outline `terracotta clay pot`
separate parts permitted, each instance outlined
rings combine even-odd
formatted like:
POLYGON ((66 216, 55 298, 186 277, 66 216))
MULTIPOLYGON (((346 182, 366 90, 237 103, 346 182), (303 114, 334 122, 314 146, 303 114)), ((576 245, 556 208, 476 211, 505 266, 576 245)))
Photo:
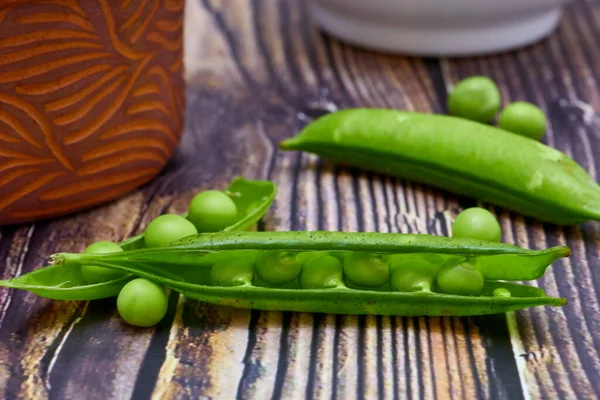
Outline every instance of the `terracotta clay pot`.
POLYGON ((148 181, 158 174, 172 155, 180 139, 185 109, 182 57, 184 0, 0 0, 0 224, 11 224, 60 215, 87 208, 116 198, 148 181))

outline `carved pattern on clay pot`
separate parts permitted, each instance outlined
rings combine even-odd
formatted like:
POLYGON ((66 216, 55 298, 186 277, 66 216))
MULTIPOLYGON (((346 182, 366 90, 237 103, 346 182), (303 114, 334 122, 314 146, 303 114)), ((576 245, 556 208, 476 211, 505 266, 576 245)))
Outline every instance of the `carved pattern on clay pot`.
POLYGON ((153 178, 164 167, 177 145, 181 134, 185 104, 182 72, 183 22, 184 0, 0 0, 0 224, 28 221, 80 210, 113 199, 153 178))

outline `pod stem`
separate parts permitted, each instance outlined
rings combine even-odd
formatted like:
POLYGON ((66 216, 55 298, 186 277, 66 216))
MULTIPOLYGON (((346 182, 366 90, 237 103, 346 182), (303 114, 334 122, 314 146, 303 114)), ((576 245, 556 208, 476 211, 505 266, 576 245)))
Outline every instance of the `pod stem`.
POLYGON ((82 255, 75 253, 59 253, 51 255, 51 260, 50 265, 59 266, 68 266, 77 265, 75 266, 81 265, 82 255))

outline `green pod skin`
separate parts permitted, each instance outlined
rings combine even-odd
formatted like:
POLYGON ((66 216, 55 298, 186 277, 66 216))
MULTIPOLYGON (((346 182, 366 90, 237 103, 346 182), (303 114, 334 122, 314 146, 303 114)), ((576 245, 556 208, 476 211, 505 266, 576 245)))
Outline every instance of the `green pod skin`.
MULTIPOLYGON (((93 300, 114 297, 118 295, 123 286, 133 279, 133 275, 91 284, 84 278, 79 269, 74 268, 59 268, 52 266, 46 266, 9 280, 0 280, 0 287, 5 287, 31 291, 42 297, 59 300, 93 300)), ((269 209, 275 197, 277 190, 276 185, 272 181, 250 180, 238 176, 232 180, 226 191, 236 204, 239 210, 246 210, 240 213, 239 220, 224 230, 230 232, 247 230, 254 226, 269 209)), ((119 243, 119 246, 124 250, 144 249, 144 233, 119 243)), ((213 259, 208 265, 215 264, 213 259)))
POLYGON ((30 291, 42 297, 58 300, 93 300, 116 297, 124 286, 136 276, 129 275, 113 280, 90 284, 83 276, 80 268, 73 266, 65 267, 51 266, 47 266, 9 280, 0 281, 0 286, 10 288, 30 291))
POLYGON ((490 280, 495 277, 505 280, 526 280, 538 278, 552 262, 569 254, 568 248, 556 247, 544 250, 529 250, 506 244, 469 239, 383 233, 305 232, 240 232, 230 233, 200 234, 196 237, 183 239, 175 245, 110 254, 76 254, 62 253, 54 255, 55 264, 67 267, 88 263, 124 271, 156 282, 180 292, 190 298, 217 304, 244 308, 344 314, 401 315, 411 316, 420 315, 454 315, 458 316, 500 313, 540 305, 560 306, 566 304, 566 299, 549 297, 541 290, 535 287, 490 280), (345 288, 276 288, 252 285, 226 287, 214 286, 204 272, 209 269, 201 264, 193 264, 203 255, 210 256, 221 253, 242 255, 258 252, 257 260, 261 257, 260 253, 298 253, 309 251, 319 254, 304 260, 305 265, 336 252, 366 253, 370 255, 390 255, 392 261, 398 254, 437 263, 436 258, 454 263, 457 259, 474 258, 485 280, 479 296, 447 294, 435 291, 400 292, 345 288), (494 290, 502 287, 511 293, 510 297, 494 296, 494 290), (172 260, 169 269, 163 267, 165 259, 172 260))
POLYGON ((282 150, 300 150, 310 152, 331 160, 428 184, 456 193, 501 206, 544 221, 559 224, 579 224, 591 219, 600 221, 600 188, 581 166, 562 152, 535 141, 497 128, 456 117, 382 109, 348 109, 326 115, 310 123, 296 136, 279 143, 282 150))

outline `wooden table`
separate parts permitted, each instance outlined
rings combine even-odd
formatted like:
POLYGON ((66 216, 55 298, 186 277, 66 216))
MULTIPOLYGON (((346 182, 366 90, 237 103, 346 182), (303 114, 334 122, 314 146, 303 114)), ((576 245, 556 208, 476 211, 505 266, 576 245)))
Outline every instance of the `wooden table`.
MULTIPOLYGON (((79 251, 94 240, 120 240, 143 230, 150 219, 164 212, 182 212, 195 192, 209 188, 223 188, 234 175, 275 180, 280 189, 274 206, 258 228, 262 230, 326 230, 447 233, 453 217, 463 208, 477 204, 472 200, 394 178, 331 165, 306 154, 279 152, 276 142, 297 132, 309 120, 326 112, 350 106, 375 106, 443 113, 448 89, 461 78, 476 74, 487 74, 499 83, 504 100, 527 100, 540 104, 552 121, 544 141, 574 157, 596 178, 598 168, 600 93, 600 3, 596 0, 577 0, 569 7, 558 31, 540 44, 510 54, 461 60, 406 58, 357 49, 321 35, 310 22, 303 1, 246 1, 226 2, 189 0, 187 14, 188 119, 182 145, 174 160, 157 180, 121 200, 89 212, 47 222, 4 228, 0 232, 1 278, 6 279, 42 266, 50 254, 59 250, 79 251)), ((592 222, 576 228, 545 225, 502 209, 492 208, 501 221, 507 242, 534 249, 563 243, 572 247, 573 257, 559 262, 537 284, 550 294, 570 299, 564 308, 537 308, 504 315, 469 318, 405 318, 342 316, 236 310, 189 301, 171 292, 169 313, 156 329, 134 329, 123 324, 116 313, 114 300, 83 302, 50 301, 25 292, 0 289, 0 398, 96 399, 162 398, 343 398, 488 398, 519 399, 598 398, 600 394, 600 266, 600 224, 592 222)))

